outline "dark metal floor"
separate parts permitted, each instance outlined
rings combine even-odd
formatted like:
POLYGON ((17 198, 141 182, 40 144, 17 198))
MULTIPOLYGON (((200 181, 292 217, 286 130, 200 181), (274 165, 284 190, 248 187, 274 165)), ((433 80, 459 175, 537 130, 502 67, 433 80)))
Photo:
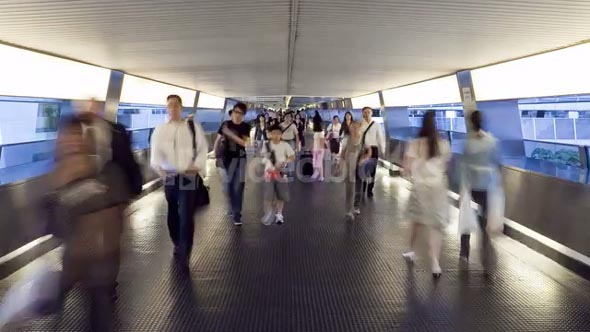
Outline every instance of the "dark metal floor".
MULTIPOLYGON (((293 184, 292 189, 293 200, 285 209, 285 225, 265 227, 260 223, 262 190, 259 186, 248 184, 243 228, 234 228, 224 209, 225 201, 216 178, 211 180, 213 204, 197 217, 194 252, 191 262, 191 278, 180 277, 172 262, 172 248, 165 225, 166 208, 162 193, 156 192, 140 200, 123 239, 124 255, 120 278, 120 295, 117 305, 117 330, 122 331, 446 331, 590 331, 590 284, 512 240, 504 238, 498 240, 500 266, 490 279, 485 279, 475 249, 471 264, 462 267, 458 261, 458 240, 454 232, 447 235, 441 264, 444 271, 441 281, 434 283, 424 259, 410 270, 400 255, 406 248, 407 225, 401 218, 401 207, 407 196, 406 184, 400 179, 382 178, 376 189, 376 199, 365 203, 363 214, 354 223, 343 220, 343 187, 338 184, 293 184)), ((82 331, 86 330, 84 297, 75 292, 69 298, 63 320, 59 322, 51 317, 33 323, 26 331, 82 331)), ((0 294, 19 276, 15 275, 0 283, 0 294)))

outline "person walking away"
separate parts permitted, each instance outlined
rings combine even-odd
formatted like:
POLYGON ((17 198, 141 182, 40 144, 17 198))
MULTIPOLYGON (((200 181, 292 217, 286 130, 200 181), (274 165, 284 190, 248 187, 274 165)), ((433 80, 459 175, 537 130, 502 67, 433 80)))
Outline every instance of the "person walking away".
POLYGON ((326 143, 324 134, 323 129, 323 121, 321 117, 316 110, 316 114, 313 119, 313 129, 314 133, 313 138, 314 142, 313 147, 313 161, 314 173, 311 178, 313 180, 318 180, 323 183, 324 179, 324 156, 326 147, 326 143))
POLYGON ((298 112, 295 117, 295 123, 298 133, 299 141, 299 145, 296 150, 301 151, 305 148, 305 138, 306 126, 305 121, 302 117, 302 112, 298 112))
MULTIPOLYGON (((123 172, 124 177, 120 183, 123 187, 119 190, 126 196, 121 196, 117 202, 111 201, 119 206, 119 212, 110 219, 104 241, 110 241, 109 247, 114 248, 110 252, 112 256, 109 261, 111 265, 109 266, 110 272, 108 276, 112 285, 111 296, 115 299, 117 295, 117 280, 120 264, 120 240, 125 220, 124 211, 131 200, 142 192, 143 178, 140 168, 133 155, 129 134, 123 125, 111 122, 103 118, 101 104, 94 100, 75 104, 75 115, 81 126, 84 141, 89 147, 97 171, 105 176, 112 175, 111 169, 118 168, 123 172)), ((109 182, 112 184, 117 182, 109 182)))
POLYGON ((435 123, 435 113, 430 111, 425 114, 423 125, 418 138, 411 142, 405 157, 404 166, 405 175, 411 177, 412 187, 407 207, 408 218, 411 222, 409 251, 402 255, 411 263, 415 260, 414 250, 418 233, 421 228, 425 228, 428 233, 428 252, 430 257, 433 276, 438 279, 442 273, 439 263, 439 258, 442 246, 443 229, 449 224, 448 180, 446 174, 451 154, 450 146, 447 141, 439 138, 435 123))
POLYGON ((288 164, 294 162, 295 158, 295 152, 289 144, 281 140, 282 130, 281 126, 275 126, 270 129, 271 140, 264 145, 262 149, 263 161, 265 165, 265 180, 264 187, 265 215, 262 222, 267 225, 272 224, 273 214, 277 224, 284 224, 283 208, 284 204, 290 200, 288 182, 284 170, 288 164))
POLYGON ((374 190, 376 172, 379 156, 385 153, 385 135, 381 126, 372 120, 373 109, 369 107, 364 107, 362 111, 363 120, 361 125, 362 141, 364 146, 372 149, 371 158, 365 165, 365 168, 362 175, 363 183, 363 192, 366 188, 367 197, 372 198, 374 195, 373 188, 374 190))
MULTIPOLYGON (((499 186, 501 186, 500 165, 499 152, 497 146, 497 141, 494 136, 482 129, 482 113, 479 111, 474 111, 470 116, 473 131, 468 135, 461 161, 461 179, 462 194, 471 193, 471 197, 479 206, 478 223, 481 230, 481 257, 484 268, 487 270, 494 264, 495 258, 495 254, 488 230, 488 208, 489 204, 488 195, 499 186)), ((460 256, 463 260, 468 261, 470 252, 470 234, 461 234, 461 247, 460 256)))
POLYGON ((170 237, 174 245, 174 255, 183 268, 187 268, 193 246, 194 228, 194 219, 196 192, 195 187, 203 183, 198 183, 200 178, 206 176, 206 164, 208 149, 208 144, 203 130, 199 123, 182 120, 182 99, 176 95, 169 95, 167 99, 167 109, 169 117, 169 121, 158 126, 154 129, 151 146, 151 166, 164 181, 165 185, 165 195, 168 207, 167 222, 170 237), (194 126, 194 136, 190 127, 194 126))
POLYGON ((222 163, 225 173, 226 190, 229 197, 231 215, 235 226, 242 226, 242 214, 243 199, 246 177, 246 168, 247 160, 246 147, 250 145, 250 134, 251 128, 249 124, 243 121, 248 107, 243 103, 237 103, 231 111, 231 119, 223 123, 219 129, 217 138, 215 143, 216 147, 223 141, 224 142, 222 163))
POLYGON ((332 123, 328 126, 327 131, 327 141, 328 139, 332 159, 336 159, 339 155, 340 145, 340 133, 342 125, 341 126, 340 120, 338 116, 333 116, 332 123))
POLYGON ((266 125, 266 120, 264 115, 260 114, 257 118, 255 130, 255 134, 256 148, 258 152, 260 148, 261 148, 264 143, 264 142, 268 141, 268 133, 267 135, 268 128, 266 125))
POLYGON ((361 188, 362 184, 359 175, 359 170, 362 166, 371 156, 371 149, 361 147, 360 123, 353 123, 348 124, 349 136, 342 148, 339 164, 340 171, 344 173, 345 191, 345 200, 346 218, 350 220, 354 220, 356 215, 360 214, 360 203, 362 192, 361 188))

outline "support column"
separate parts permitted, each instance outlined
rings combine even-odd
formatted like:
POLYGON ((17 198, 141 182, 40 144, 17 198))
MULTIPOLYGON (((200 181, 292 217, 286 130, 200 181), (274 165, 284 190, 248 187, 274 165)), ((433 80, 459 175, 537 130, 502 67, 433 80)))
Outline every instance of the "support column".
POLYGON ((196 114, 198 106, 199 99, 200 95, 200 91, 196 91, 195 98, 193 104, 194 112, 196 117, 196 114))
POLYGON ((124 73, 119 71, 111 70, 111 73, 105 101, 104 114, 105 119, 112 122, 116 122, 118 112, 118 108, 119 104, 123 85, 124 73))
POLYGON ((467 70, 468 71, 461 71, 456 74, 460 91, 460 93, 463 105, 463 110, 466 128, 467 132, 471 132, 472 128, 471 124, 469 120, 470 116, 473 111, 477 110, 477 100, 476 102, 471 76, 471 72, 467 70))
POLYGON ((524 147, 521 122, 520 111, 518 105, 518 99, 495 101, 478 102, 476 99, 470 71, 464 71, 456 73, 461 91, 466 125, 468 132, 473 131, 469 120, 470 114, 475 110, 482 112, 484 120, 484 129, 494 135, 500 142, 502 155, 507 156, 520 156, 524 155, 524 147))

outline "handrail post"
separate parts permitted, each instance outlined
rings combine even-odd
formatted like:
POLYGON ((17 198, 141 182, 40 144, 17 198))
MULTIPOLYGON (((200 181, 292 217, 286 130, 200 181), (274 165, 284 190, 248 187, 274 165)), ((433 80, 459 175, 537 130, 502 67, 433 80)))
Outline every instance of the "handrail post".
POLYGON ((589 148, 586 146, 580 146, 578 147, 579 151, 581 166, 584 169, 589 169, 589 148))

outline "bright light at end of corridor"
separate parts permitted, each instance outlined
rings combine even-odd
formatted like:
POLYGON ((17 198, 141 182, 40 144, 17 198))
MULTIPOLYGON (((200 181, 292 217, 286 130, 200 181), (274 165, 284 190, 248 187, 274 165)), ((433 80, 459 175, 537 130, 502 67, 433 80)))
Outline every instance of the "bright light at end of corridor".
POLYGON ((550 96, 555 96, 590 93, 590 42, 568 48, 482 68, 471 71, 472 80, 476 97, 478 101, 550 96))
POLYGON ((78 100, 84 100, 92 98, 102 101, 106 100, 106 95, 110 78, 110 70, 57 57, 0 44, 0 95, 9 96, 36 97, 78 100))

